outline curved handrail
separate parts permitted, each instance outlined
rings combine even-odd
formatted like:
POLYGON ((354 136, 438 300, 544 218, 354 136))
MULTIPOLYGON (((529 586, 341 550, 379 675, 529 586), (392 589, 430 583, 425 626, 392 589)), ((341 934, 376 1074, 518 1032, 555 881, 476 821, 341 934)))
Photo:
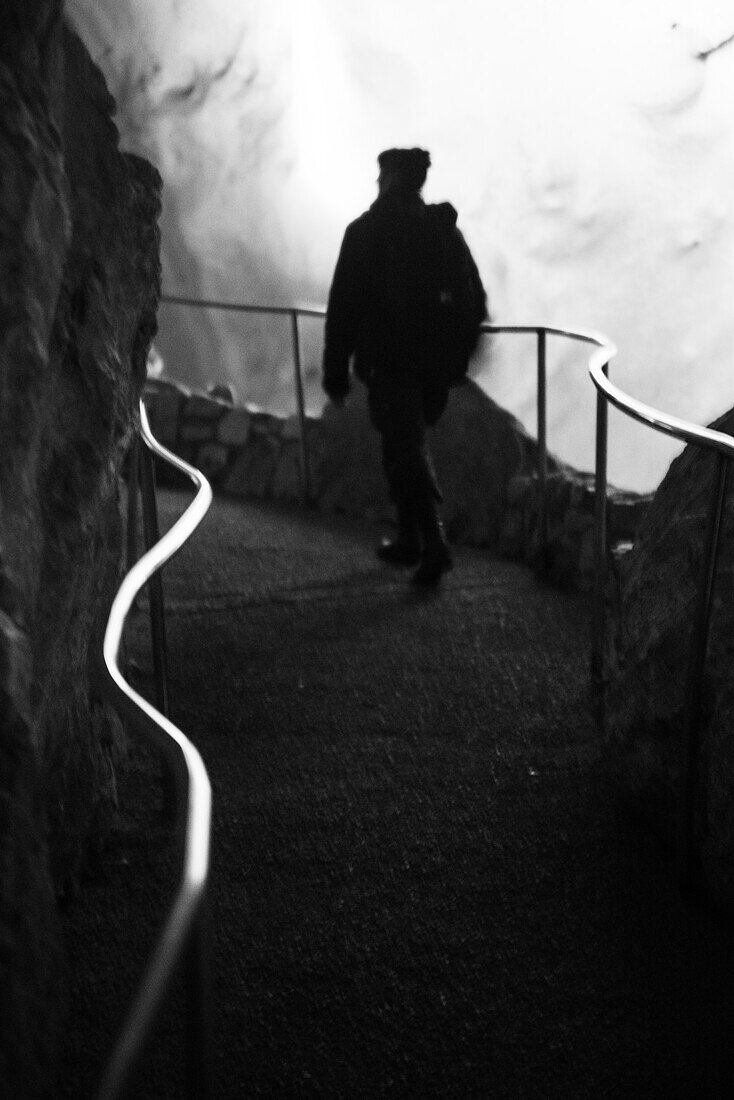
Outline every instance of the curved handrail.
MULTIPOLYGON (((300 316, 325 317, 327 308, 322 305, 301 306, 297 305, 269 306, 257 304, 198 298, 164 293, 161 297, 161 302, 165 303, 249 313, 258 313, 288 316, 294 313, 300 316)), ((484 332, 521 333, 529 334, 544 331, 551 335, 563 336, 610 349, 610 356, 616 352, 614 345, 604 336, 592 330, 580 330, 544 324, 528 325, 498 325, 493 322, 483 322, 480 327, 484 332)))
MULTIPOLYGON (((605 336, 595 331, 575 329, 546 324, 532 325, 496 324, 492 322, 483 322, 480 327, 481 331, 490 334, 540 334, 555 335, 596 345, 599 350, 598 362, 602 365, 610 360, 617 352, 616 346, 605 336)), ((303 306, 267 306, 248 303, 241 303, 176 295, 162 294, 161 303, 248 313, 257 313, 286 316, 326 317, 326 307, 321 305, 303 306)))
POLYGON ((597 350, 592 353, 592 357, 589 361, 589 369, 593 363, 600 369, 611 361, 617 354, 616 345, 604 335, 593 330, 575 329, 546 324, 541 324, 528 326, 520 325, 500 325, 493 322, 483 322, 480 327, 481 331, 490 334, 506 334, 515 333, 559 336, 585 343, 594 345, 597 350))
POLYGON ((605 394, 606 398, 622 412, 656 430, 685 442, 697 444, 720 452, 731 458, 734 457, 734 438, 714 429, 700 426, 663 412, 636 399, 609 381, 599 366, 589 363, 589 371, 595 386, 605 394))
POLYGON ((183 296, 163 294, 160 299, 164 303, 249 313, 257 313, 287 316, 296 315, 320 317, 325 316, 326 310, 324 306, 269 306, 194 298, 183 296))
POLYGON ((98 1092, 99 1100, 112 1100, 124 1093, 179 960, 199 928, 208 873, 211 813, 211 790, 207 772, 198 751, 182 732, 126 682, 117 662, 126 618, 135 598, 154 573, 179 550, 200 523, 212 500, 212 488, 200 472, 160 445, 150 431, 143 401, 140 405, 141 438, 150 451, 189 477, 197 489, 195 499, 171 528, 127 573, 113 602, 104 638, 103 657, 107 678, 105 689, 112 706, 142 735, 153 739, 170 762, 175 777, 183 836, 182 872, 178 891, 98 1092))
MULTIPOLYGON (((537 338, 537 431, 538 437, 539 527, 543 548, 547 542, 546 466, 547 462, 546 429, 546 340, 547 335, 560 336, 595 346, 590 363, 603 369, 616 354, 616 346, 603 335, 591 330, 582 330, 552 325, 499 325, 488 321, 479 326, 484 334, 535 334, 537 338)), ((293 349, 295 394, 300 438, 301 498, 303 504, 310 502, 310 485, 309 460, 298 319, 302 316, 324 318, 326 314, 325 306, 270 306, 168 294, 161 295, 162 303, 248 313, 259 313, 290 317, 293 349)), ((599 548, 594 551, 598 558, 599 548)))

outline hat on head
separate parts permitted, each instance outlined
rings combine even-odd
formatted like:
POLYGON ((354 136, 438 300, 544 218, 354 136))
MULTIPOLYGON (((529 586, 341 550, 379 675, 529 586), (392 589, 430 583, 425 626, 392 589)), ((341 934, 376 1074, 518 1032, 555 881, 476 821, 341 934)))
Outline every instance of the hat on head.
POLYGON ((429 152, 418 147, 409 149, 392 148, 379 153, 377 160, 381 170, 393 171, 405 185, 419 190, 425 181, 428 169, 431 163, 429 152))

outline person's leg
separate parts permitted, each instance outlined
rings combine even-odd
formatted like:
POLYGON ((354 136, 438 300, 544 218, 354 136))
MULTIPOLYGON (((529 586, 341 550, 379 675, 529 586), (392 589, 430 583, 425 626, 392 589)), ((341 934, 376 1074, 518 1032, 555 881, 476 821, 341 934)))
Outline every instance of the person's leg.
POLYGON ((394 540, 385 539, 376 551, 379 558, 388 563, 402 566, 415 565, 420 559, 421 546, 416 512, 410 493, 407 489, 404 471, 406 401, 401 391, 393 387, 375 385, 369 389, 369 406, 372 423, 381 434, 382 462, 390 497, 396 507, 397 521, 397 534, 394 540))
POLYGON ((370 393, 370 407, 373 423, 382 434, 383 464, 391 495, 398 511, 398 536, 394 543, 388 543, 378 550, 378 555, 384 560, 402 564, 420 563, 413 579, 418 584, 435 584, 453 564, 438 512, 438 506, 442 498, 437 482, 426 438, 426 418, 437 419, 446 404, 446 393, 426 395, 418 385, 392 385, 373 388, 370 393))
POLYGON ((443 387, 439 389, 424 389, 421 395, 422 413, 421 445, 417 457, 423 471, 416 477, 415 506, 422 543, 420 564, 413 577, 414 584, 435 585, 444 573, 453 567, 453 563, 439 513, 439 505, 443 498, 438 485, 425 433, 425 424, 433 425, 444 411, 449 394, 443 387))
POLYGON ((408 504, 401 503, 396 507, 397 517, 397 533, 394 539, 385 538, 376 549, 376 556, 388 564, 400 566, 410 566, 415 565, 420 561, 421 553, 420 535, 417 522, 408 504))
POLYGON ((417 513, 422 545, 419 565, 413 576, 413 583, 420 585, 432 585, 438 583, 442 575, 453 567, 453 561, 445 535, 438 508, 438 502, 435 496, 426 495, 420 502, 417 513))

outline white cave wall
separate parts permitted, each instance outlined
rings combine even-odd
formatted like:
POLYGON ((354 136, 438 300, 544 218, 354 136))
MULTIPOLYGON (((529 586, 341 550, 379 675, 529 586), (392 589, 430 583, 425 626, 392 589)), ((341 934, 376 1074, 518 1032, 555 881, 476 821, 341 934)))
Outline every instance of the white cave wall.
MULTIPOLYGON (((262 304, 324 301, 344 225, 374 199, 377 151, 396 143, 429 147, 434 164, 424 193, 428 201, 453 200, 488 287, 494 320, 510 323, 546 322, 602 330, 620 347, 613 375, 627 390, 672 412, 704 422, 734 405, 730 350, 734 343, 734 44, 697 58, 734 32, 734 9, 720 0, 618 0, 614 4, 585 0, 458 0, 451 4, 412 0, 68 0, 68 13, 103 68, 117 100, 123 142, 155 160, 164 175, 163 256, 165 288, 170 292, 262 304)), ((266 319, 162 307, 160 345, 169 372, 191 383, 232 380, 241 397, 281 406, 290 403, 291 371, 286 327, 266 319)), ((549 443, 560 456, 586 469, 593 464, 593 391, 578 350, 552 341, 549 443)), ((663 474, 675 445, 613 417, 609 475, 618 484, 650 489, 663 474)), ((533 426, 535 381, 530 342, 501 339, 486 357, 481 378, 489 391, 533 426)), ((318 401, 319 324, 304 326, 312 399, 318 401)))

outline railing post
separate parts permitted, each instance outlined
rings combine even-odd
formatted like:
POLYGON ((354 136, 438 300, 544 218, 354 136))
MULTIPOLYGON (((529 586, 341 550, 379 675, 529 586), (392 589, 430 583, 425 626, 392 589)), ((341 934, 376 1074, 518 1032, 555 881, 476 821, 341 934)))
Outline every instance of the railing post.
POLYGON ((704 671, 708 642, 713 590, 715 580, 729 460, 721 453, 717 453, 713 489, 710 499, 702 555, 686 687, 684 743, 683 747, 681 777, 682 803, 679 853, 681 885, 686 893, 696 887, 698 875, 698 861, 694 843, 694 812, 701 738, 701 711, 704 671))
MULTIPOLYGON (((594 577, 591 669, 592 681, 598 690, 603 693, 605 679, 604 658, 606 634, 607 538, 607 463, 608 441, 608 404, 606 396, 601 390, 597 390, 596 431, 595 500, 594 577)), ((608 376, 608 364, 604 364, 603 373, 608 376)), ((603 695, 599 701, 603 713, 603 695)))
POLYGON ((290 311, 293 348, 294 368, 294 377, 300 437, 301 500, 302 505, 306 506, 310 500, 310 476, 305 407, 301 362, 300 339, 298 321, 298 311, 294 309, 290 311))
POLYGON ((137 536, 138 502, 140 479, 140 454, 141 444, 140 437, 136 432, 128 453, 127 508, 126 549, 126 571, 130 571, 137 560, 137 536))
POLYGON ((546 331, 540 327, 537 331, 537 444, 538 448, 537 461, 538 489, 538 526, 543 569, 548 567, 548 518, 547 495, 547 408, 546 331))

